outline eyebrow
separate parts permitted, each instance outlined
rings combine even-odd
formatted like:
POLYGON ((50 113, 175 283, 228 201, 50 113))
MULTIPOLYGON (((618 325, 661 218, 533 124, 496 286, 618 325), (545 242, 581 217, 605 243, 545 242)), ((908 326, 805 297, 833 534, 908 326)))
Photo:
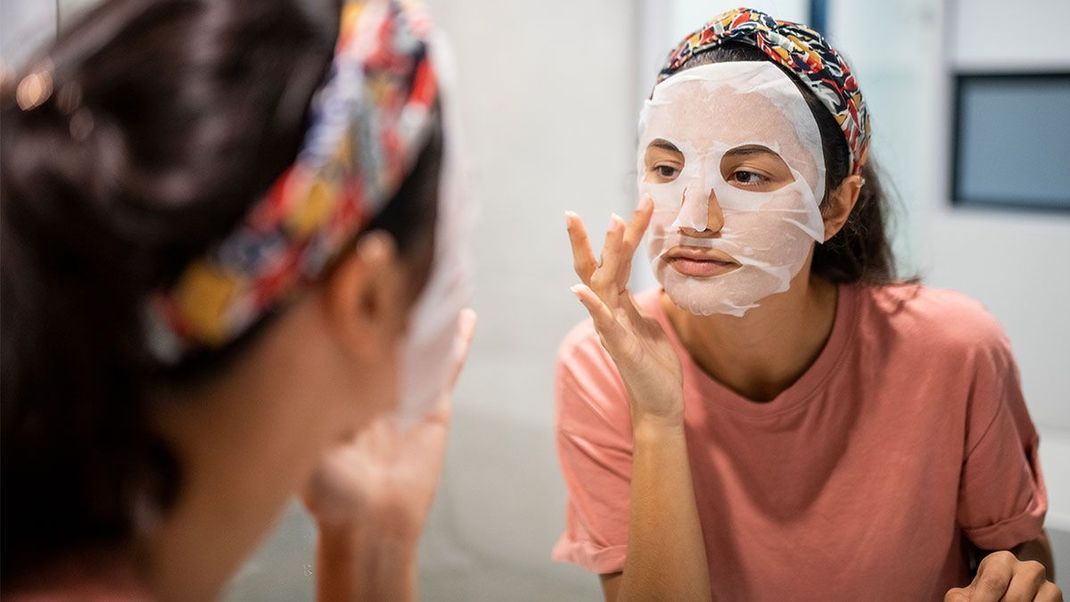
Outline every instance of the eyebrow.
MULTIPOLYGON (((753 144, 733 148, 725 153, 726 155, 739 155, 768 154, 779 156, 775 151, 765 146, 753 144)), ((681 153, 678 147, 665 139, 658 138, 651 141, 648 146, 674 152, 681 153)))
POLYGON ((649 147, 653 147, 658 148, 669 151, 674 152, 680 153, 681 151, 673 144, 665 139, 657 138, 649 143, 649 147))
POLYGON ((740 155, 763 154, 768 154, 780 156, 770 148, 760 145, 751 145, 746 145, 734 148, 726 152, 725 155, 740 155))

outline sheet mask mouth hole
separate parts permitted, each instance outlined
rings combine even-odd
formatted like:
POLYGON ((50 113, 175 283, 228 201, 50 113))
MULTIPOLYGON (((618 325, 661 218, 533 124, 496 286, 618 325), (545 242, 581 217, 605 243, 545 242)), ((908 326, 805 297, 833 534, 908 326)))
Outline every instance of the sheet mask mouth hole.
POLYGON ((709 282, 728 277, 744 267, 740 264, 734 263, 711 261, 697 261, 679 257, 665 257, 660 260, 665 267, 676 272, 678 277, 699 282, 709 282))

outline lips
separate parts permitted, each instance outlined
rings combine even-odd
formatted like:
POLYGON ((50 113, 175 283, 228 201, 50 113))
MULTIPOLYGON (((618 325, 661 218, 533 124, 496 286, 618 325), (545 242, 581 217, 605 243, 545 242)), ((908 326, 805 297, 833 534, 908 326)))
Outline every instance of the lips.
POLYGON ((728 273, 740 267, 739 263, 725 253, 711 249, 702 249, 691 247, 676 247, 666 254, 665 259, 677 272, 690 277, 712 277, 728 273))

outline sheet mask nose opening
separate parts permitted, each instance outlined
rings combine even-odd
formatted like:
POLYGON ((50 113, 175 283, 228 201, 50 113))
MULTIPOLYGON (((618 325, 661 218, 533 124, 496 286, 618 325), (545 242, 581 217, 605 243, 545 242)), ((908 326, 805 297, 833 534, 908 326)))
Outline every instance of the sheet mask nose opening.
POLYGON ((707 189, 705 185, 696 187, 685 187, 682 194, 682 201, 677 216, 672 225, 672 229, 677 231, 686 228, 699 232, 704 232, 708 230, 709 214, 709 197, 713 189, 709 189, 705 195, 689 192, 694 189, 701 190, 707 189))

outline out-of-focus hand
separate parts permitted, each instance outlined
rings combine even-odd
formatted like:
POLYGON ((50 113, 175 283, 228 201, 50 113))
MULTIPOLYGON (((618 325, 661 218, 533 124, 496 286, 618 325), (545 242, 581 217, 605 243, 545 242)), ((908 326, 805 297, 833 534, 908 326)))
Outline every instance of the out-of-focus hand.
POLYGON ((988 555, 980 563, 976 576, 970 585, 964 588, 956 588, 949 590, 945 596, 945 602, 1030 602, 1034 601, 1049 602, 1062 602, 1063 598, 1061 590, 1053 583, 1047 580, 1045 567, 1041 563, 1034 561, 1021 561, 1009 551, 999 551, 988 555))
POLYGON ((453 352, 455 369, 447 390, 432 410, 412 426, 403 429, 393 415, 380 416, 348 441, 327 452, 303 493, 304 503, 322 529, 341 531, 353 528, 374 529, 376 536, 416 544, 430 509, 441 473, 452 408, 452 390, 466 358, 476 323, 476 314, 467 308, 462 313, 453 352))
POLYGON ((651 219, 654 204, 647 198, 635 212, 629 224, 614 214, 607 233, 600 263, 596 260, 584 224, 574 213, 566 213, 568 229, 576 272, 582 283, 572 289, 591 316, 602 343, 614 361, 630 394, 633 426, 652 420, 661 425, 678 426, 683 420, 682 370, 679 359, 660 324, 654 319, 642 314, 627 287, 633 256, 651 219))

